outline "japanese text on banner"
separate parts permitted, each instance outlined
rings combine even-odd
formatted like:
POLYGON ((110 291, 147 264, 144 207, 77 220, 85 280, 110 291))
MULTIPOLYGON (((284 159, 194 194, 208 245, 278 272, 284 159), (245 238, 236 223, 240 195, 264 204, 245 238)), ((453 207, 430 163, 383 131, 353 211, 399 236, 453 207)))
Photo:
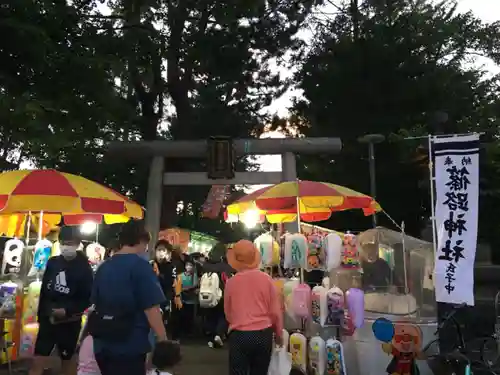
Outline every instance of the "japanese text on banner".
POLYGON ((433 150, 435 170, 435 185, 436 197, 435 216, 437 232, 437 245, 435 263, 435 282, 436 300, 439 302, 474 305, 474 263, 477 244, 479 165, 479 135, 462 136, 433 139, 433 150))

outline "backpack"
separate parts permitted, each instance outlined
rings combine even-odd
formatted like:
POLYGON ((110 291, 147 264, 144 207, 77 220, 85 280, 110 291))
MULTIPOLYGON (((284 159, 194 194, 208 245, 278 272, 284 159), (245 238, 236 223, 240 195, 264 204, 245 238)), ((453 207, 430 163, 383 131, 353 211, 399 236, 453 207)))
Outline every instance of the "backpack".
POLYGON ((220 285, 220 281, 219 277, 217 273, 213 272, 213 273, 204 273, 201 279, 199 293, 199 297, 200 307, 205 308, 211 308, 217 306, 222 297, 222 290, 220 285))

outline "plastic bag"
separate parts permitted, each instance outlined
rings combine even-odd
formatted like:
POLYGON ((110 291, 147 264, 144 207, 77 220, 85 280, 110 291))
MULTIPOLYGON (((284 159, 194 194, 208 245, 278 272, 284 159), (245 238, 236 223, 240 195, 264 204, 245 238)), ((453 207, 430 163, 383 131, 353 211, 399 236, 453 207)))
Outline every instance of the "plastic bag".
POLYGON ((289 375, 292 367, 292 361, 291 356, 283 347, 274 351, 272 355, 268 371, 268 375, 289 375))

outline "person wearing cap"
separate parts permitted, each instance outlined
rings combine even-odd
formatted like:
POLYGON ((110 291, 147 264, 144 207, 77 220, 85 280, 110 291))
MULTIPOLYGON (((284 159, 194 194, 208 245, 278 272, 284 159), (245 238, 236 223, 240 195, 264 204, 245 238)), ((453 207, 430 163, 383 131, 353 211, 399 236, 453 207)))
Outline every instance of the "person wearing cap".
POLYGON ((28 375, 41 375, 54 348, 57 347, 59 355, 62 361, 62 374, 67 375, 76 375, 76 361, 74 357, 78 339, 81 329, 81 322, 83 313, 90 305, 90 298, 93 281, 93 272, 86 256, 78 250, 81 244, 80 232, 78 227, 62 227, 59 233, 59 245, 61 254, 49 259, 43 277, 39 301, 38 314, 39 331, 37 337, 34 350, 34 359, 28 375))
POLYGON ((253 243, 247 240, 240 240, 227 253, 227 259, 230 266, 237 271, 236 275, 228 280, 225 287, 224 310, 229 326, 229 375, 249 374, 256 375, 267 375, 273 347, 273 335, 276 346, 282 346, 283 320, 278 295, 271 277, 267 274, 259 270, 261 260, 260 253, 253 243))

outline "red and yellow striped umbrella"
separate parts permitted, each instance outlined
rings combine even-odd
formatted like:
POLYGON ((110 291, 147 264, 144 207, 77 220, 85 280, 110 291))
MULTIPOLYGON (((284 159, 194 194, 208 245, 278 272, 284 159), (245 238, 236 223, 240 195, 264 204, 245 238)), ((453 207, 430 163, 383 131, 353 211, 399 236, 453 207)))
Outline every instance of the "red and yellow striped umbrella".
POLYGON ((109 188, 80 176, 51 170, 17 170, 0 174, 0 215, 5 215, 35 212, 42 212, 49 215, 62 215, 66 225, 75 225, 87 221, 112 223, 125 222, 132 218, 141 219, 143 215, 143 210, 141 206, 109 188))
POLYGON ((227 207, 227 214, 232 215, 241 215, 250 210, 257 210, 266 217, 270 223, 290 222, 296 220, 298 210, 301 220, 310 222, 327 220, 332 212, 353 209, 363 209, 365 215, 370 215, 382 210, 380 206, 373 198, 345 187, 324 182, 304 181, 291 181, 262 188, 244 197, 227 207))

